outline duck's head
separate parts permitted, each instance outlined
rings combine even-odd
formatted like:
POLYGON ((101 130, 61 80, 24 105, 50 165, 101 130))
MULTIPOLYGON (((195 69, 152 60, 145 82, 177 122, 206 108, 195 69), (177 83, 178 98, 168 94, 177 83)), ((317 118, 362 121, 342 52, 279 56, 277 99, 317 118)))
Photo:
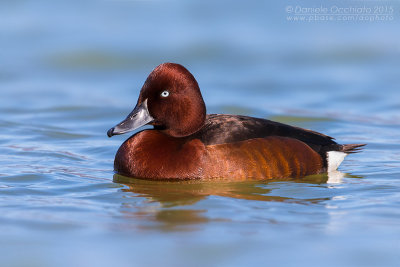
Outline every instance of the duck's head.
POLYGON ((198 131, 204 125, 206 114, 206 108, 197 82, 192 74, 185 68, 179 64, 171 63, 163 63, 155 68, 150 74, 146 80, 142 88, 136 105, 132 112, 121 122, 107 132, 109 137, 135 130, 140 127, 149 124, 169 135, 175 137, 182 137, 190 135, 198 131))

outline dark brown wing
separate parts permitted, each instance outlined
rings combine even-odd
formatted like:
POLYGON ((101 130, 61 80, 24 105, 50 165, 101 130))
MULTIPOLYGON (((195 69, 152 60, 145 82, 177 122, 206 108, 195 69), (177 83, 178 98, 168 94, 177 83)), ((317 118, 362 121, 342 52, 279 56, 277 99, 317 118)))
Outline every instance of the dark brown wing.
POLYGON ((215 114, 209 114, 207 116, 205 125, 200 132, 197 133, 202 141, 207 145, 229 143, 256 138, 260 138, 268 136, 280 136, 289 137, 303 141, 303 142, 318 145, 328 145, 337 144, 333 140, 333 138, 317 132, 288 125, 281 123, 259 118, 235 115, 215 114))
POLYGON ((341 151, 341 146, 334 141, 332 137, 313 131, 276 122, 264 119, 245 116, 218 114, 209 114, 207 116, 205 126, 192 137, 198 138, 206 145, 230 143, 256 138, 261 138, 269 136, 278 136, 294 138, 305 143, 318 153, 325 159, 327 151, 341 151))

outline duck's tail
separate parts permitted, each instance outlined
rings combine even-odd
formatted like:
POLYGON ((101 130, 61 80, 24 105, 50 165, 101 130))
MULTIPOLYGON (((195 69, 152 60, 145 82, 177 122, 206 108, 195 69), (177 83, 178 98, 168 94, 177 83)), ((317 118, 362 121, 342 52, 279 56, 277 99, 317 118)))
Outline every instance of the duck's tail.
POLYGON ((367 144, 343 144, 345 145, 340 145, 340 150, 338 151, 348 154, 356 153, 362 150, 362 147, 366 145, 367 144))
POLYGON ((365 144, 346 144, 344 145, 339 145, 336 150, 328 151, 327 154, 327 171, 330 172, 337 170, 337 169, 347 155, 350 154, 359 152, 365 144))

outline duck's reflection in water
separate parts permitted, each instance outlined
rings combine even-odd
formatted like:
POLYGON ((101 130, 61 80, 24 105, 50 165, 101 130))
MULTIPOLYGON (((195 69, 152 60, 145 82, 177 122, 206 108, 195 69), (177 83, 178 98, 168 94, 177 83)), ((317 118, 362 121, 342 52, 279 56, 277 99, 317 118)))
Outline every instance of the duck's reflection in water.
POLYGON ((326 182, 328 184, 340 184, 345 176, 345 173, 343 173, 337 170, 330 172, 327 174, 328 178, 326 182))
MULTIPOLYGON (((338 171, 334 173, 309 176, 301 179, 291 180, 274 180, 260 181, 250 180, 237 182, 226 179, 222 179, 205 181, 196 180, 174 181, 154 181, 131 178, 115 174, 113 181, 128 186, 122 191, 135 193, 135 197, 143 197, 150 203, 157 204, 136 207, 124 208, 124 216, 144 219, 147 223, 139 227, 144 228, 156 228, 167 231, 172 230, 190 230, 197 225, 217 220, 206 216, 207 209, 200 205, 193 207, 196 203, 211 196, 217 196, 244 200, 274 202, 285 202, 303 204, 314 204, 329 200, 331 196, 316 198, 280 196, 272 191, 278 187, 292 184, 300 186, 305 183, 313 186, 318 185, 324 187, 328 187, 341 182, 345 174, 338 171), (192 206, 191 210, 188 206, 192 206)), ((231 220, 228 218, 216 219, 219 220, 231 220)))

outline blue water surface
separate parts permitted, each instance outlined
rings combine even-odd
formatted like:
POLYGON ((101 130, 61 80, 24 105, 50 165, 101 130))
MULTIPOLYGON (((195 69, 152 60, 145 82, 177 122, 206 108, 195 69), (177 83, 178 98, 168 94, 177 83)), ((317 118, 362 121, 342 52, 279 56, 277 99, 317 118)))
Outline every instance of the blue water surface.
POLYGON ((0 266, 342 266, 400 266, 400 52, 400 5, 398 1, 196 1, 164 0, 142 1, 118 0, 48 1, 9 0, 0 2, 0 266), (336 138, 339 143, 368 143, 363 152, 348 156, 335 176, 320 175, 292 181, 204 182, 198 181, 174 183, 129 179, 113 174, 114 153, 129 135, 107 138, 106 131, 125 117, 135 105, 142 84, 152 69, 162 62, 177 62, 187 67, 199 82, 209 113, 241 114, 271 119, 319 131, 336 138), (384 8, 386 14, 393 8, 392 18, 381 21, 291 21, 288 7, 353 7, 384 8))

